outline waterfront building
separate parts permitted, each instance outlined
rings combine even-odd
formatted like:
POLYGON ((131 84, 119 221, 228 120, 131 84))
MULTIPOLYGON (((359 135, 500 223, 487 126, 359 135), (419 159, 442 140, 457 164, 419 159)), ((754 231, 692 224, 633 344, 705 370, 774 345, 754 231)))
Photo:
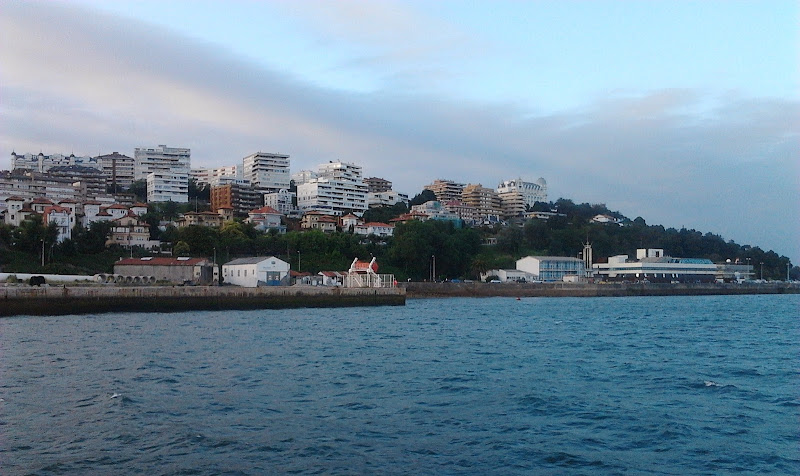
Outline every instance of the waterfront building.
POLYGON ((609 281, 647 282, 714 282, 719 268, 711 260, 696 258, 676 258, 665 255, 663 249, 637 249, 637 256, 635 260, 629 259, 628 255, 618 255, 610 257, 606 263, 593 263, 596 278, 609 281))
POLYGON ((123 276, 144 277, 153 277, 158 281, 179 284, 189 282, 197 284, 212 284, 216 279, 217 274, 215 270, 216 266, 206 258, 198 258, 180 257, 176 258, 158 257, 145 257, 141 258, 128 258, 122 259, 114 264, 114 274, 123 276))
POLYGON ((145 179, 147 183, 147 202, 162 202, 171 201, 179 203, 188 203, 188 180, 190 168, 190 148, 174 148, 160 145, 155 148, 136 148, 134 152, 135 164, 135 180, 145 179))
POLYGON ((222 265, 222 274, 223 282, 244 287, 274 286, 285 285, 289 285, 289 276, 290 264, 273 256, 266 257, 253 257, 236 259, 222 265))
POLYGON ((257 152, 244 157, 243 162, 243 178, 249 180, 251 185, 265 192, 276 192, 282 189, 288 189, 290 185, 290 166, 289 155, 272 153, 257 152))
POLYGON ((527 256, 516 261, 516 269, 526 272, 534 276, 534 279, 546 282, 553 282, 569 280, 584 280, 586 276, 585 262, 581 259, 572 257, 552 256, 527 256))
POLYGON ((437 201, 444 203, 454 200, 462 200, 462 193, 465 186, 464 184, 444 179, 437 179, 432 183, 424 186, 423 189, 432 191, 436 195, 437 201))
POLYGON ((301 210, 326 212, 335 215, 339 215, 350 212, 360 215, 367 210, 367 187, 362 180, 362 168, 352 163, 338 162, 330 162, 319 166, 317 177, 297 186, 297 196, 298 206, 301 210))
POLYGON ((484 282, 488 280, 491 276, 495 278, 499 281, 504 283, 507 282, 533 282, 537 280, 536 276, 528 272, 517 269, 492 269, 481 273, 480 274, 480 280, 484 282))
POLYGON ((488 224, 499 222, 503 212, 500 197, 494 189, 484 187, 480 184, 467 184, 462 191, 461 201, 465 204, 475 208, 481 220, 488 224))
POLYGON ((101 170, 106 178, 107 185, 112 187, 115 192, 117 188, 128 189, 135 179, 135 159, 115 151, 110 154, 101 155, 96 158, 101 170))
POLYGON ((227 207, 232 209, 235 217, 243 217, 247 216, 249 211, 264 205, 263 198, 263 193, 258 189, 250 185, 243 185, 231 183, 224 185, 212 186, 210 192, 211 209, 216 210, 227 207))
POLYGON ((590 220, 591 223, 606 224, 614 224, 621 225, 622 220, 619 218, 604 214, 599 214, 595 216, 590 220))

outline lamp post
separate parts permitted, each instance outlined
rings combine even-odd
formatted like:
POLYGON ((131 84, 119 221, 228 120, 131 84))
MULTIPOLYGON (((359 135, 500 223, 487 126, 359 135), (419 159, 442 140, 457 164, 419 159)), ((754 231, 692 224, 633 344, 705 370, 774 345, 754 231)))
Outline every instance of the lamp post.
POLYGON ((216 263, 216 249, 217 248, 213 247, 213 262, 212 260, 213 265, 212 280, 214 280, 216 285, 219 285, 219 275, 216 263), (216 279, 214 279, 214 274, 217 274, 216 279))
POLYGON ((43 239, 41 240, 42 244, 42 249, 41 266, 44 267, 45 265, 45 240, 43 239))
POLYGON ((432 277, 431 281, 434 282, 436 282, 436 260, 435 255, 432 255, 432 277))
POLYGON ((298 257, 298 274, 300 271, 300 266, 301 254, 300 250, 297 251, 298 257))
POLYGON ((747 264, 747 269, 748 279, 752 279, 752 267, 751 269, 750 264, 751 258, 749 257, 746 258, 747 264))
POLYGON ((786 282, 788 283, 790 280, 790 264, 788 261, 786 265, 787 269, 787 273, 786 282))
POLYGON ((760 280, 763 280, 763 262, 761 262, 760 265, 760 280))

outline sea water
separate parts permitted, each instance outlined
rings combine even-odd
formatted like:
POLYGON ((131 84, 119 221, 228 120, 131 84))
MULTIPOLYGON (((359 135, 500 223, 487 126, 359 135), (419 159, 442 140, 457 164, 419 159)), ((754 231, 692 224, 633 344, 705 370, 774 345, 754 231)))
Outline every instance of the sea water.
POLYGON ((689 297, 420 299, 395 307, 24 317, 0 319, 0 474, 719 474, 742 473, 800 474, 799 296, 754 296, 689 297))

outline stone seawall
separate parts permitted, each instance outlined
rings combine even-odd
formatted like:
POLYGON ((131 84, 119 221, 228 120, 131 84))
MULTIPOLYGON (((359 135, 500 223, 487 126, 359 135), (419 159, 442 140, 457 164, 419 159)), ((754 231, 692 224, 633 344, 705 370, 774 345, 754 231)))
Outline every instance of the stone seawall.
POLYGON ((450 283, 411 282, 402 284, 409 298, 442 297, 601 297, 646 296, 697 295, 734 295, 757 294, 800 294, 800 285, 782 282, 758 284, 713 283, 707 284, 627 284, 623 283, 603 284, 553 283, 450 283))
POLYGON ((228 287, 165 287, 161 286, 129 287, 87 287, 53 286, 38 288, 24 286, 0 287, 0 317, 19 315, 45 315, 90 314, 108 312, 172 312, 198 310, 257 309, 275 309, 282 308, 405 305, 406 291, 400 288, 354 288, 308 287, 303 286, 250 288, 228 287))

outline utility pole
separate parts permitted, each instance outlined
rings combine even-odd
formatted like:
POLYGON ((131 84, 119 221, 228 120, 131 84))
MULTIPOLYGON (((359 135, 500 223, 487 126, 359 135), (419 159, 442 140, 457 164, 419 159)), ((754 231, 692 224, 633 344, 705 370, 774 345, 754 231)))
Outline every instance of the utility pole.
POLYGON ((41 266, 44 267, 45 265, 45 241, 46 240, 42 239, 42 249, 41 266))

